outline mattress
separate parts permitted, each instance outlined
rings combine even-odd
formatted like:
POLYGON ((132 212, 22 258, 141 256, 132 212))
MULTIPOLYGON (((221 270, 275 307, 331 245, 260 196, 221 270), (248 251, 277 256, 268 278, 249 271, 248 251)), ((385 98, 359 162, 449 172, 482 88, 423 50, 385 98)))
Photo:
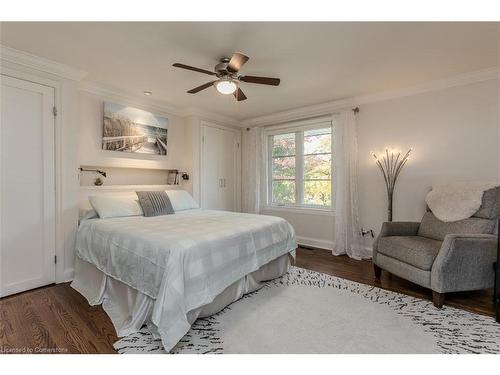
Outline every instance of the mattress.
POLYGON ((189 210, 170 215, 151 217, 140 216, 85 220, 81 223, 77 236, 76 254, 78 258, 95 266, 98 270, 155 300, 150 319, 157 328, 165 349, 170 350, 182 338, 196 318, 196 311, 210 303, 229 286, 268 263, 296 249, 295 232, 288 222, 278 217, 207 210, 189 210))

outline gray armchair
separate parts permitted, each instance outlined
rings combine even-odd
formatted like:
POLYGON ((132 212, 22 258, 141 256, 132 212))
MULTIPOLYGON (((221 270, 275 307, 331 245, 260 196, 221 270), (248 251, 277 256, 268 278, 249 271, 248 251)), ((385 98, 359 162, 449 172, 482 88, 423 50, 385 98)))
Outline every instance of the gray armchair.
POLYGON ((385 222, 373 246, 373 264, 376 279, 380 279, 382 269, 417 284, 432 290, 434 305, 439 308, 443 306, 445 293, 486 289, 494 286, 494 273, 493 264, 496 260, 497 238, 495 234, 498 229, 495 225, 500 214, 500 188, 493 188, 484 193, 481 207, 471 218, 454 222, 442 222, 428 210, 420 222, 385 222))

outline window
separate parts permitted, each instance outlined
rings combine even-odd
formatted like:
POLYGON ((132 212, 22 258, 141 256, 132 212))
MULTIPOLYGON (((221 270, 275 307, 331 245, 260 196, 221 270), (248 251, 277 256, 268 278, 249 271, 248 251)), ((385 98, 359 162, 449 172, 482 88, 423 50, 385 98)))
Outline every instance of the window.
POLYGON ((268 201, 269 205, 321 208, 330 208, 332 204, 332 131, 331 122, 323 122, 323 123, 306 126, 289 130, 283 130, 271 133, 268 137, 269 162, 268 167, 269 185, 268 201))

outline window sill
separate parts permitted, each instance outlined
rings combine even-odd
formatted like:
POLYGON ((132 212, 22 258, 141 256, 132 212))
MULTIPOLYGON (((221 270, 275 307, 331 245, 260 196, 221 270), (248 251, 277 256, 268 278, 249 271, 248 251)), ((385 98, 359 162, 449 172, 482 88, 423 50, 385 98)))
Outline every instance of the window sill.
POLYGON ((335 216, 335 212, 331 209, 315 208, 310 207, 290 206, 267 205, 260 207, 261 211, 270 211, 281 212, 296 213, 313 215, 324 216, 335 216))

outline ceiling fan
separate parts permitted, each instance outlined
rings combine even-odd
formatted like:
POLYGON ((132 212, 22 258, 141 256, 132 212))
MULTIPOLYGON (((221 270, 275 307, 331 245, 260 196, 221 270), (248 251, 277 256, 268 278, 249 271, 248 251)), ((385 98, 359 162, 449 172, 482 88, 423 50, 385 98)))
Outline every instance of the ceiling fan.
POLYGON ((274 78, 243 75, 238 75, 239 71, 244 64, 249 60, 249 57, 243 54, 236 52, 229 58, 225 57, 220 59, 220 61, 214 68, 214 72, 207 70, 179 63, 174 63, 173 66, 179 68, 190 70, 218 77, 217 79, 206 83, 190 90, 186 93, 195 94, 213 85, 219 93, 226 95, 233 94, 237 101, 243 101, 247 98, 239 86, 241 82, 252 83, 276 86, 280 85, 280 78, 274 78))

